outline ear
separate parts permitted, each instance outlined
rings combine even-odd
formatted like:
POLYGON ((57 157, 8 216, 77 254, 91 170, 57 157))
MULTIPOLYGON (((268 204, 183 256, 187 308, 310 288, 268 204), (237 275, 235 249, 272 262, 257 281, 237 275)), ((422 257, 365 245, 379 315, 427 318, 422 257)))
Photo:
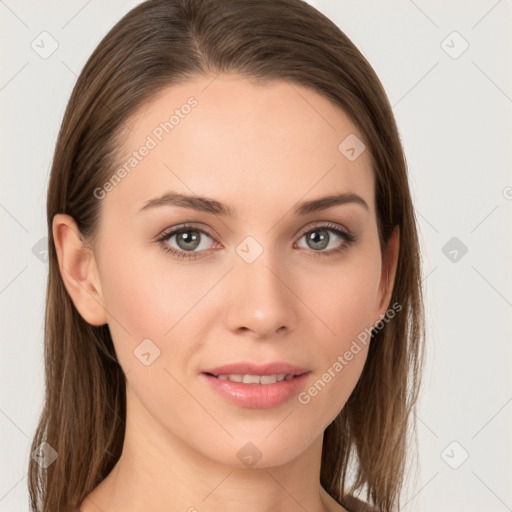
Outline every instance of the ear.
POLYGON ((386 246, 383 261, 381 279, 379 289, 379 318, 375 323, 381 320, 382 316, 384 316, 389 306, 393 290, 396 273, 399 251, 399 226, 396 226, 391 235, 386 246))
POLYGON ((94 326, 100 326, 106 324, 108 320, 104 306, 99 276, 94 253, 80 233, 74 220, 71 216, 64 214, 55 214, 52 223, 52 230, 60 272, 63 282, 75 306, 85 321, 94 326))

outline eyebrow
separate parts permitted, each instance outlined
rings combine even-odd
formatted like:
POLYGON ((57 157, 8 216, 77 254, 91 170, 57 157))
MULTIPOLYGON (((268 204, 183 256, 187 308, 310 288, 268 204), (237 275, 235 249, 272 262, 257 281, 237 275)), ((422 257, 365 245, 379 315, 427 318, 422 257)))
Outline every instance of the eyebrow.
MULTIPOLYGON (((148 200, 139 211, 139 213, 162 206, 176 206, 219 215, 231 217, 236 217, 236 210, 230 206, 210 198, 195 195, 193 196, 170 192, 159 197, 148 200)), ((340 205, 349 204, 357 204, 369 211, 369 207, 365 200, 357 194, 351 193, 341 193, 326 196, 312 200, 299 203, 295 205, 292 211, 297 215, 306 215, 314 212, 321 211, 340 205)))

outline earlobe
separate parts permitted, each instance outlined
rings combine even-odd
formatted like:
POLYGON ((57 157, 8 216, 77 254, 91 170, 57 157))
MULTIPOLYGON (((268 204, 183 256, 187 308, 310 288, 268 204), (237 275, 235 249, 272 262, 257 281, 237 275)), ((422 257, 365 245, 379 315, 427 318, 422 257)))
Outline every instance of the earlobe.
POLYGON ((104 306, 99 276, 93 251, 88 247, 72 217, 65 214, 56 214, 53 219, 52 230, 60 272, 63 282, 75 306, 85 321, 92 325, 99 326, 106 324, 108 320, 104 306))

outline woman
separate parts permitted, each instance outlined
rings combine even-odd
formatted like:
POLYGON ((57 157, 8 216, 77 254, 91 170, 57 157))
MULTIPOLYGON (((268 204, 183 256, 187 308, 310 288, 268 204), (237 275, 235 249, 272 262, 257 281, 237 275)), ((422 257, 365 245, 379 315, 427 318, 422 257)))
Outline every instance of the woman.
POLYGON ((34 511, 232 510, 385 511, 398 510, 413 410, 418 396, 424 335, 419 246, 404 157, 390 103, 373 69, 338 27, 302 0, 149 0, 132 9, 102 40, 86 64, 70 98, 56 146, 48 193, 47 211, 50 246, 45 333, 46 403, 33 442, 28 484, 34 511))

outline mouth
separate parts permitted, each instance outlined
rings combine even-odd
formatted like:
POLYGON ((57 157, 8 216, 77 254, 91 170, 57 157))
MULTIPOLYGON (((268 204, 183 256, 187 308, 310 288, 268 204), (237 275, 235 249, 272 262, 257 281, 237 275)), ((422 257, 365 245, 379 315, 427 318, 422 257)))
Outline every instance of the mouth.
POLYGON ((229 402, 241 407, 262 409, 276 407, 288 401, 304 387, 311 370, 283 363, 273 363, 266 365, 257 365, 250 363, 236 363, 203 371, 200 375, 203 381, 207 383, 209 387, 218 393, 221 397, 229 402))

